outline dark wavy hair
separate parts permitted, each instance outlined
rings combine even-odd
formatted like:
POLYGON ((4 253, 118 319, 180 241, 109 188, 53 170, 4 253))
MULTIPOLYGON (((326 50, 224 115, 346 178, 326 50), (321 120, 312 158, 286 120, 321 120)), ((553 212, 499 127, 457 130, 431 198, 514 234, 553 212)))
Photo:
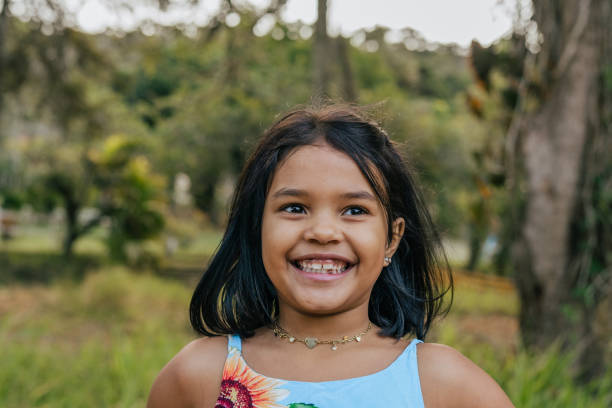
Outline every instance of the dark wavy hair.
POLYGON ((197 332, 207 336, 238 334, 244 337, 252 336, 255 329, 270 325, 276 318, 277 293, 264 268, 261 249, 261 226, 265 200, 276 168, 292 150, 321 141, 346 154, 354 160, 380 200, 387 217, 389 240, 391 239, 393 220, 401 216, 405 221, 405 232, 389 266, 384 267, 373 288, 369 303, 369 319, 380 328, 382 334, 397 338, 411 334, 424 340, 433 319, 438 315, 447 312, 452 300, 453 284, 449 265, 425 204, 410 172, 384 130, 355 106, 333 105, 321 108, 299 108, 286 113, 267 130, 244 167, 232 200, 227 228, 220 244, 195 290, 190 305, 190 318, 192 326, 197 332))

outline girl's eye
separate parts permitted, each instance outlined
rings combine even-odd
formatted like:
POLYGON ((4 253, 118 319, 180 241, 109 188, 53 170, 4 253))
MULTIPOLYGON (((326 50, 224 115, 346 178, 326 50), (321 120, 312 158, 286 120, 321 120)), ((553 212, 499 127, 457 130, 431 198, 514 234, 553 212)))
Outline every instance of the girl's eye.
POLYGON ((361 215, 368 214, 368 211, 365 209, 361 207, 357 206, 351 206, 353 207, 348 207, 348 208, 344 210, 343 214, 348 215, 361 215))
POLYGON ((305 210, 303 206, 299 204, 290 204, 283 206, 280 211, 286 212, 292 214, 301 214, 305 213, 305 210))

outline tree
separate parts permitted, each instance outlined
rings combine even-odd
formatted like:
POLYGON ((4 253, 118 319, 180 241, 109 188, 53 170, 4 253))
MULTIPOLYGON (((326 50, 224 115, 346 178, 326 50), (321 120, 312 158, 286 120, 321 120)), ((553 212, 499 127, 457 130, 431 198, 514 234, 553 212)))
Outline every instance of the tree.
POLYGON ((331 55, 331 43, 327 28, 327 0, 318 0, 317 5, 317 19, 315 24, 315 28, 313 49, 314 95, 318 97, 329 97, 331 76, 330 67, 331 55))
POLYGON ((335 41, 338 54, 338 60, 340 68, 340 76, 342 96, 345 101, 354 102, 358 100, 358 95, 354 79, 353 71, 351 66, 349 49, 350 45, 349 41, 340 34, 335 41))
POLYGON ((93 176, 93 185, 97 190, 95 204, 99 214, 94 220, 106 217, 110 220, 111 226, 108 241, 109 252, 112 258, 123 261, 127 260, 126 243, 140 241, 153 237, 161 231, 165 222, 160 211, 161 195, 164 185, 164 180, 159 175, 152 171, 149 160, 142 154, 143 146, 132 138, 121 135, 113 135, 105 140, 101 147, 88 153, 90 172, 93 176))
POLYGON ((602 365, 601 352, 604 340, 596 335, 594 314, 609 290, 612 274, 610 254, 610 197, 603 192, 611 185, 610 156, 610 105, 612 101, 612 88, 610 84, 611 6, 608 0, 572 0, 556 2, 534 0, 534 19, 543 38, 539 52, 526 59, 524 71, 526 85, 522 87, 518 108, 508 135, 508 176, 513 191, 521 194, 522 200, 515 206, 513 222, 517 224, 518 234, 515 238, 512 257, 521 301, 520 323, 522 339, 527 346, 541 348, 558 339, 572 341, 580 347, 583 375, 594 375, 602 365))
POLYGON ((504 214, 515 197, 509 194, 505 186, 506 178, 504 172, 504 139, 517 103, 517 87, 523 74, 523 68, 526 52, 525 36, 517 30, 508 38, 504 38, 487 47, 483 47, 476 41, 472 41, 470 48, 469 65, 475 83, 467 92, 465 100, 470 112, 488 128, 487 136, 483 143, 472 152, 475 165, 472 175, 475 189, 478 193, 473 195, 469 207, 468 227, 469 239, 469 255, 466 268, 471 271, 478 263, 487 235, 492 232, 497 235, 498 249, 493 260, 496 273, 507 274, 509 267, 509 246, 514 234, 514 224, 510 222, 501 223, 501 228, 495 231, 494 215, 504 214))
POLYGON ((32 202, 37 208, 50 210, 57 206, 63 209, 66 227, 62 245, 62 252, 67 258, 72 255, 75 243, 106 219, 110 222, 110 232, 108 242, 109 253, 115 260, 126 260, 125 246, 129 242, 140 241, 155 236, 164 225, 163 218, 159 210, 160 194, 163 189, 163 179, 151 170, 149 162, 144 155, 142 143, 122 135, 114 135, 105 139, 99 146, 83 152, 77 147, 69 148, 75 160, 58 163, 57 157, 49 170, 40 175, 32 185, 32 202))
POLYGON ((348 39, 339 34, 335 39, 330 37, 328 31, 328 0, 317 0, 317 19, 315 23, 314 38, 312 46, 313 96, 320 100, 337 96, 348 102, 356 102, 358 93, 351 64, 350 51, 350 45, 348 39))
POLYGON ((8 154, 18 171, 4 173, 0 182, 0 194, 6 199, 19 192, 39 209, 47 211, 59 206, 64 212, 65 234, 62 243, 62 251, 67 257, 72 254, 75 242, 94 228, 105 218, 112 220, 114 237, 125 237, 124 241, 141 239, 156 232, 160 223, 159 214, 153 214, 147 206, 151 198, 139 194, 129 200, 118 198, 109 201, 109 197, 128 197, 129 188, 135 195, 142 186, 134 175, 136 170, 143 172, 143 165, 137 166, 135 161, 143 162, 136 156, 111 172, 113 182, 103 186, 100 172, 105 166, 98 165, 87 156, 94 146, 106 138, 106 134, 115 132, 119 126, 124 132, 131 132, 131 121, 122 116, 126 114, 117 107, 118 98, 111 94, 108 84, 114 68, 110 59, 101 57, 100 40, 60 25, 53 33, 42 34, 38 23, 21 21, 11 17, 10 56, 6 78, 12 95, 8 113, 13 115, 14 122, 28 122, 35 118, 45 125, 41 128, 33 128, 10 136, 8 154), (149 234, 140 233, 145 227, 133 227, 147 216, 149 234), (124 173, 133 170, 130 176, 119 177, 116 172, 124 173), (21 137, 27 139, 29 143, 14 143, 21 137), (92 207, 97 208, 93 217, 90 211, 92 207), (82 215, 87 212, 91 215, 84 220, 82 215), (126 228, 114 228, 119 223, 126 228), (124 219, 122 224, 114 221, 124 219))
MULTIPOLYGON (((5 62, 5 40, 7 31, 8 17, 8 7, 5 1, 0 9, 0 129, 2 129, 2 123, 3 101, 5 89, 4 80, 7 70, 5 62)), ((0 144, 2 141, 2 135, 0 132, 0 144)))

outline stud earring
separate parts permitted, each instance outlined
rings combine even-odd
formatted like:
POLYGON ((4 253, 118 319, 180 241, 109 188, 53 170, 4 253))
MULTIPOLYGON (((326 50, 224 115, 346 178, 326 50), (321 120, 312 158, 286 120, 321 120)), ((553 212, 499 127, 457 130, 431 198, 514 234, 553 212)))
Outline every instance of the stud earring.
POLYGON ((391 257, 384 257, 384 262, 386 266, 390 264, 391 262, 391 257))

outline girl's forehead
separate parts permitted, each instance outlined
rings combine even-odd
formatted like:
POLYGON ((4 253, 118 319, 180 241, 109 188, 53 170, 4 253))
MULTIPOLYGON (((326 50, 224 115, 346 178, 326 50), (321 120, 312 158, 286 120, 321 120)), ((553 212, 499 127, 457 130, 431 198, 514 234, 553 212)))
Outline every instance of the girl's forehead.
POLYGON ((341 176, 350 176, 352 181, 359 180, 367 183, 367 179, 363 175, 357 163, 347 154, 325 143, 317 143, 315 144, 300 146, 290 151, 284 159, 279 164, 274 173, 272 182, 289 178, 293 179, 312 180, 319 178, 318 182, 333 180, 341 176))
POLYGON ((353 163, 355 167, 359 170, 358 166, 350 156, 344 152, 335 148, 324 141, 318 141, 318 142, 311 144, 299 146, 290 151, 278 166, 277 171, 289 162, 293 165, 300 165, 309 160, 312 160, 312 157, 331 156, 335 156, 337 160, 349 162, 348 161, 353 163))
POLYGON ((374 166, 370 164, 368 169, 377 187, 372 186, 357 163, 346 153, 322 141, 314 144, 300 146, 290 151, 276 169, 270 181, 270 193, 274 189, 297 183, 317 189, 321 189, 325 187, 343 190, 359 189, 367 191, 374 196, 378 195, 375 190, 384 191, 384 184, 381 172, 374 166))

